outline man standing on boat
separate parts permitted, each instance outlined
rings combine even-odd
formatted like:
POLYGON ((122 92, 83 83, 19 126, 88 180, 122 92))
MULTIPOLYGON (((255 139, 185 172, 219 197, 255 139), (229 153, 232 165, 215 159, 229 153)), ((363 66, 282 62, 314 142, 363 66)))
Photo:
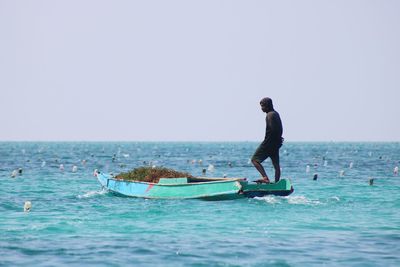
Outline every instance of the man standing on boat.
POLYGON ((271 183, 266 173, 264 168, 261 163, 269 157, 271 158, 272 163, 275 170, 275 182, 278 182, 281 176, 279 160, 279 150, 282 145, 283 140, 282 135, 283 131, 282 124, 279 113, 274 110, 272 100, 271 98, 265 97, 260 102, 261 110, 266 113, 266 126, 265 139, 259 146, 252 157, 252 162, 255 167, 263 177, 255 182, 260 183, 271 183))

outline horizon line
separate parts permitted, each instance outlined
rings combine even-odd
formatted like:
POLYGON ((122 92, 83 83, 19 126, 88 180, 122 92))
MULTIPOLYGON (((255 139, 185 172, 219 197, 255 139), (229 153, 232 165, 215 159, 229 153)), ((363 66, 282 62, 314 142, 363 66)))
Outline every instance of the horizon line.
MULTIPOLYGON (((20 142, 36 142, 40 143, 41 142, 46 143, 44 142, 54 143, 58 142, 69 143, 73 143, 84 142, 93 143, 97 142, 102 143, 111 143, 109 142, 118 143, 127 143, 131 142, 142 143, 164 143, 162 142, 169 143, 228 143, 226 142, 232 143, 257 142, 261 142, 264 140, 0 140, 0 142, 11 142, 15 143, 20 142)), ((285 140, 284 143, 399 143, 400 140, 340 140, 314 140, 316 141, 310 140, 285 140)))

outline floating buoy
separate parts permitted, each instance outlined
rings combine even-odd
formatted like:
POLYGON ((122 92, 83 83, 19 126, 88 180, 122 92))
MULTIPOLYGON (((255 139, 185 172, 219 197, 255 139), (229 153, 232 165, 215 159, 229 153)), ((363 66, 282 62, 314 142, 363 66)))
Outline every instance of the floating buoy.
POLYGON ((318 179, 318 174, 316 172, 313 177, 313 179, 314 181, 318 179))
POLYGON ((213 172, 215 169, 214 165, 210 164, 208 167, 208 171, 213 172))
POLYGON ((16 177, 18 173, 17 170, 13 170, 11 174, 12 179, 13 178, 16 177))
POLYGON ((72 168, 72 172, 76 172, 78 169, 78 168, 75 164, 72 168))
POLYGON ((62 164, 60 164, 59 169, 60 171, 64 171, 64 165, 62 164))
POLYGON ((375 179, 371 178, 369 180, 369 185, 372 186, 374 182, 374 180, 375 179))
POLYGON ((309 173, 310 171, 310 166, 308 164, 306 167, 306 173, 309 173))
POLYGON ((31 210, 32 206, 32 205, 30 201, 26 201, 24 204, 24 212, 29 212, 31 210))

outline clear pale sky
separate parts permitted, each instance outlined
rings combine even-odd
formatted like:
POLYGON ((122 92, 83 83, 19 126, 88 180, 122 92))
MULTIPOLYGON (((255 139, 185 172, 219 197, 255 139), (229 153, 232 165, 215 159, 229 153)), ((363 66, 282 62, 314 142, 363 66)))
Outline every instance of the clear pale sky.
POLYGON ((8 1, 0 0, 0 140, 100 141, 259 141, 263 139, 265 128, 265 114, 260 110, 259 99, 270 96, 284 123, 284 138, 289 141, 400 141, 400 1, 322 1, 216 1, 174 1, 8 1))

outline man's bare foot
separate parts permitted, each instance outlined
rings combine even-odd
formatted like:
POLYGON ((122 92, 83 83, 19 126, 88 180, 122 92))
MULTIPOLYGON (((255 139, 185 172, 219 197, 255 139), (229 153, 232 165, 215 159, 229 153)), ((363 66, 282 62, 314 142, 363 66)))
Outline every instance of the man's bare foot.
POLYGON ((253 182, 256 182, 258 184, 266 183, 266 184, 270 183, 270 180, 266 177, 261 178, 263 179, 259 179, 253 182))

